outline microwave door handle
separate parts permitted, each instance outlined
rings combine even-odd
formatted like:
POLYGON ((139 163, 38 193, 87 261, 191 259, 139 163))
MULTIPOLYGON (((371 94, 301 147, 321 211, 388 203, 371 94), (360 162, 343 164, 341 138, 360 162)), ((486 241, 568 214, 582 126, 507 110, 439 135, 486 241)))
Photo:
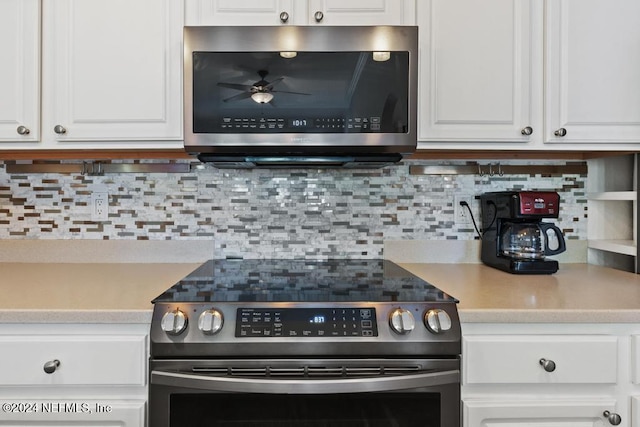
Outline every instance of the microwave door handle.
POLYGON ((460 370, 452 370, 408 375, 368 378, 326 379, 321 380, 295 379, 284 379, 240 378, 219 377, 152 370, 150 384, 220 392, 258 393, 273 394, 320 394, 343 393, 377 392, 419 388, 452 384, 457 384, 460 380, 460 370))

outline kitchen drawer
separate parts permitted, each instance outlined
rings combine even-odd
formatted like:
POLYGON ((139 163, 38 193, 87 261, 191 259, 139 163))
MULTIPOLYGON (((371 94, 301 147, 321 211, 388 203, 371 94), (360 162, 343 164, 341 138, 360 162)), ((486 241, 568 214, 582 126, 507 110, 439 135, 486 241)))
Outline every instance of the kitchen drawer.
POLYGON ((0 385, 50 385, 54 386, 67 385, 135 385, 142 386, 146 384, 146 335, 1 335, 0 340, 0 385), (54 373, 45 373, 44 364, 57 359, 60 363, 54 373))
POLYGON ((606 411, 616 411, 618 406, 616 400, 603 398, 597 399, 583 397, 579 399, 565 399, 561 398, 551 399, 540 398, 532 400, 504 400, 498 399, 492 400, 470 399, 463 402, 463 427, 578 427, 596 427, 611 426, 610 422, 606 422, 602 414, 606 411))
POLYGON ((31 400, 27 399, 17 400, 3 400, 0 415, 0 426, 59 427, 67 426, 82 427, 145 427, 145 416, 146 402, 142 400, 125 399, 119 400, 93 399, 89 397, 85 399, 61 399, 51 400, 45 399, 31 400))
POLYGON ((595 384, 613 384, 617 382, 617 337, 612 336, 552 335, 481 335, 463 337, 463 383, 468 384, 528 383, 537 384, 553 383, 560 384, 590 383, 595 384), (551 372, 547 372, 540 363, 541 358, 555 363, 555 369, 551 372))

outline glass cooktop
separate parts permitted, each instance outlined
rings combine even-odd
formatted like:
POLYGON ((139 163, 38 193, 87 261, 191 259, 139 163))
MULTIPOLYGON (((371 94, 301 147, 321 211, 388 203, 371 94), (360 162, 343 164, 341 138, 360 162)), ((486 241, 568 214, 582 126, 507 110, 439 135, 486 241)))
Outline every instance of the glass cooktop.
POLYGON ((456 299, 390 261, 384 260, 333 260, 321 261, 299 260, 255 260, 209 260, 152 301, 155 302, 335 302, 458 302, 456 299))

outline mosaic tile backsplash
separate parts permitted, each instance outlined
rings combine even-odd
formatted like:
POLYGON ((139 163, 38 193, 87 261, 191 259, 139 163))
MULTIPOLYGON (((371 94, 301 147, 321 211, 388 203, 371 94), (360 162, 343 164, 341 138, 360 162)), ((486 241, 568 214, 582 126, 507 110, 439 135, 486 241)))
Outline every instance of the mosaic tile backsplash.
MULTIPOLYGON (((471 225, 457 226, 454 220, 454 196, 459 195, 478 195, 487 191, 528 189, 559 192, 561 199, 560 218, 556 221, 567 239, 586 239, 587 218, 586 205, 586 176, 568 174, 554 177, 522 175, 409 175, 409 165, 426 163, 419 161, 406 161, 396 166, 370 170, 220 170, 208 166, 185 173, 124 173, 99 176, 65 173, 27 174, 8 174, 4 163, 0 162, 0 239, 61 239, 214 240, 214 258, 293 258, 326 259, 339 257, 358 258, 382 258, 383 240, 415 240, 474 239, 478 236, 471 225), (108 221, 96 222, 91 220, 90 202, 91 192, 105 190, 109 193, 108 221)), ((479 203, 474 203, 473 214, 479 220, 479 203)))

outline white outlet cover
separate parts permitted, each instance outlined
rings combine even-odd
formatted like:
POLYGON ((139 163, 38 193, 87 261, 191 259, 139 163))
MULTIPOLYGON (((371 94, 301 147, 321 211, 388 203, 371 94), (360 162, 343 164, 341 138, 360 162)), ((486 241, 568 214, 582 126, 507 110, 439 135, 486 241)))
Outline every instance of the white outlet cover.
POLYGON ((470 209, 472 209, 474 197, 473 195, 456 195, 454 198, 454 223, 458 225, 468 225, 472 224, 471 215, 469 210, 465 206, 461 206, 459 202, 466 201, 468 204, 470 209))
POLYGON ((91 221, 108 221, 108 215, 109 199, 107 191, 101 192, 95 191, 91 193, 90 210, 91 208, 91 221))

